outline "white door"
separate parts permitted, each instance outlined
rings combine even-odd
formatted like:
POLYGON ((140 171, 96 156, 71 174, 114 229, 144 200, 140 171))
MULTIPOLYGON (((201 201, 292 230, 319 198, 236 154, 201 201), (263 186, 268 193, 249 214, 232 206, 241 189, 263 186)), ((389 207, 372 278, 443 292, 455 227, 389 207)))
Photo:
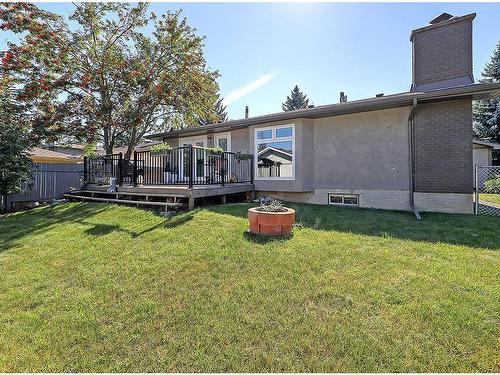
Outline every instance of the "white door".
MULTIPOLYGON (((193 175, 195 179, 200 179, 204 178, 205 172, 205 158, 206 152, 202 149, 196 149, 196 147, 193 151, 193 175)), ((185 179, 189 179, 189 166, 188 168, 189 158, 188 149, 185 149, 182 154, 181 172, 181 176, 185 179)), ((185 147, 190 145, 200 147, 206 147, 207 143, 206 139, 201 138, 199 139, 192 139, 180 140, 180 145, 185 147)))

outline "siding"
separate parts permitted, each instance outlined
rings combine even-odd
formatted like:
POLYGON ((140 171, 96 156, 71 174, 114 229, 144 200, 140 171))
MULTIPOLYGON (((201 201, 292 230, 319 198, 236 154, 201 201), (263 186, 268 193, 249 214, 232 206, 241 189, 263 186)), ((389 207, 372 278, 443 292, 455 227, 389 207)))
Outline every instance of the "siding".
POLYGON ((78 188, 80 184, 80 179, 83 173, 83 164, 36 164, 33 168, 33 180, 27 184, 23 184, 26 189, 22 192, 10 195, 7 199, 7 205, 17 202, 44 201, 50 201, 63 198, 63 194, 67 192, 73 187, 78 188))

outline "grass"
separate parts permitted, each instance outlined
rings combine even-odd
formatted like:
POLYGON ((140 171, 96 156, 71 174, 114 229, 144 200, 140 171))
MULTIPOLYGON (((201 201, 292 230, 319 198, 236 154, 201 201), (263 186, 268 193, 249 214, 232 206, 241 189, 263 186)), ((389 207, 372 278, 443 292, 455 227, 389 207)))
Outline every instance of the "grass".
POLYGON ((246 204, 215 206, 165 219, 152 212, 129 207, 90 203, 71 203, 10 215, 0 221, 0 372, 55 372, 248 371, 441 372, 499 372, 500 302, 500 218, 426 213, 420 223, 407 213, 301 205, 294 205, 300 225, 289 240, 269 240, 246 235, 246 204))
POLYGON ((500 207, 500 194, 485 194, 481 193, 479 199, 479 201, 482 201, 492 203, 495 205, 500 207))

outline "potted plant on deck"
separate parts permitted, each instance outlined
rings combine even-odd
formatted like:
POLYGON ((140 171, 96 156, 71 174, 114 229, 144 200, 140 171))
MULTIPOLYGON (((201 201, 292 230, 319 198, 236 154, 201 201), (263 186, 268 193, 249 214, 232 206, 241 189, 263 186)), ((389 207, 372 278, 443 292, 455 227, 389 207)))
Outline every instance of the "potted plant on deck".
POLYGON ((292 232, 292 227, 295 221, 295 210, 283 206, 282 202, 272 199, 261 199, 259 207, 250 208, 248 211, 249 231, 254 234, 277 237, 290 236, 292 232))
POLYGON ((150 150, 151 156, 165 156, 169 155, 172 148, 169 144, 165 143, 160 143, 152 146, 150 150))

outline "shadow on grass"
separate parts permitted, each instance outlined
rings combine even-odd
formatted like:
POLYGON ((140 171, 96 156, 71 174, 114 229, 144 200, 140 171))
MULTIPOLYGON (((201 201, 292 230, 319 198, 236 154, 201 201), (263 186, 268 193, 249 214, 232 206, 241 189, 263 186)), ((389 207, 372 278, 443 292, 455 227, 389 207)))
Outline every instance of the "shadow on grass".
MULTIPOLYGON (((178 213, 173 216, 168 218, 163 222, 161 222, 142 231, 138 232, 127 232, 134 238, 141 236, 158 228, 172 229, 182 225, 192 220, 196 211, 192 211, 185 213, 178 213)), ((154 211, 155 214, 159 215, 159 211, 154 211)))
MULTIPOLYGON (((327 231, 336 231, 375 236, 399 238, 399 239, 435 243, 444 243, 496 250, 500 249, 500 217, 433 213, 422 213, 423 221, 418 221, 410 212, 326 206, 307 204, 296 204, 290 203, 286 206, 296 209, 296 222, 301 225, 293 230, 297 233, 301 227, 327 231)), ((232 204, 206 207, 209 211, 243 218, 247 218, 247 210, 256 204, 232 204)))
MULTIPOLYGON (((183 212, 167 218, 158 223, 139 231, 129 229, 124 226, 116 224, 93 223, 90 218, 111 208, 113 206, 107 204, 86 202, 59 205, 42 207, 34 210, 25 211, 12 214, 0 218, 0 252, 5 251, 16 241, 27 235, 39 234, 50 230, 53 226, 63 222, 70 222, 82 224, 89 227, 83 231, 88 235, 97 237, 107 235, 117 231, 135 238, 139 237, 158 228, 175 228, 191 221, 197 211, 183 212)), ((153 211, 156 215, 160 216, 159 211, 153 211)))
POLYGON ((294 236, 274 237, 266 236, 250 233, 252 232, 246 231, 243 234, 244 238, 248 241, 253 243, 264 244, 272 242, 283 242, 291 239, 294 236))
POLYGON ((92 225, 92 227, 85 230, 85 233, 92 236, 103 236, 111 233, 115 231, 122 231, 120 226, 116 225, 98 224, 87 223, 83 221, 80 222, 85 224, 92 225))
POLYGON ((63 221, 70 222, 80 222, 84 219, 87 219, 108 209, 111 206, 86 203, 80 203, 69 205, 54 205, 8 215, 0 219, 0 252, 5 250, 15 241, 27 235, 37 234, 47 231, 55 225, 63 221))

